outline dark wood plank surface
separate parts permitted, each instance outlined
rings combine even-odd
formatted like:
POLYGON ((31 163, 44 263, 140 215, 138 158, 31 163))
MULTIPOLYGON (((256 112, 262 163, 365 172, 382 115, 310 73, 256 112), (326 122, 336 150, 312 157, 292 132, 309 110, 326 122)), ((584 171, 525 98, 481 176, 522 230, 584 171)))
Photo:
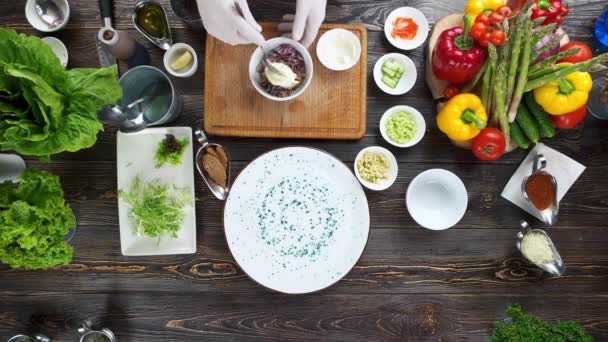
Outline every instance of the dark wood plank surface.
MULTIPOLYGON (((492 322, 503 317, 506 305, 516 303, 548 320, 569 319, 579 322, 599 341, 608 340, 608 203, 606 193, 608 186, 608 122, 588 117, 577 130, 563 132, 546 143, 589 167, 561 203, 560 223, 549 230, 569 269, 563 278, 550 278, 520 258, 514 244, 518 221, 529 216, 500 197, 501 190, 526 153, 515 151, 494 164, 480 163, 468 151, 453 147, 434 125, 435 109, 422 79, 406 96, 394 97, 381 93, 370 76, 375 61, 384 54, 395 51, 386 40, 382 31, 384 19, 392 9, 405 5, 420 8, 432 22, 447 14, 461 9, 465 0, 328 0, 327 22, 365 24, 369 34, 367 134, 360 141, 322 141, 222 138, 214 139, 226 145, 235 161, 234 176, 254 157, 271 149, 288 145, 303 145, 323 148, 350 165, 359 150, 370 145, 384 145, 377 129, 381 114, 395 104, 407 104, 419 109, 427 119, 427 134, 421 145, 405 150, 392 149, 401 165, 396 185, 382 193, 367 192, 371 216, 371 236, 361 260, 341 282, 323 292, 300 296, 288 296, 271 292, 255 284, 241 271, 227 249, 221 219, 223 204, 215 200, 197 178, 198 253, 194 255, 135 258, 121 256, 119 239, 116 191, 116 130, 109 128, 98 136, 98 143, 91 149, 55 156, 50 164, 28 158, 29 165, 58 173, 80 224, 74 241, 75 255, 73 264, 44 271, 17 271, 0 265, 0 341, 19 332, 43 332, 58 341, 76 341, 75 326, 86 317, 112 329, 122 341, 484 341, 491 332, 492 322), (458 173, 469 190, 469 210, 457 227, 443 232, 430 232, 416 225, 404 207, 404 193, 413 176, 429 168, 444 168, 458 173)), ((168 0, 164 0, 175 40, 194 45, 199 57, 199 71, 190 79, 172 79, 184 100, 184 110, 174 125, 200 128, 203 123, 204 34, 190 31, 171 12, 168 0)), ((97 67, 98 61, 93 38, 100 24, 96 1, 71 0, 71 19, 66 28, 54 35, 63 40, 70 52, 70 67, 97 67)), ((564 24, 572 39, 591 41, 593 19, 600 15, 606 0, 571 1, 571 14, 564 24)), ((115 27, 125 29, 146 46, 155 66, 162 66, 162 51, 146 41, 131 25, 132 0, 115 0, 115 27)), ((24 18, 24 0, 0 2, 2 26, 37 35, 24 18)), ((249 0, 254 14, 259 21, 275 21, 295 8, 295 1, 249 0)), ((407 53, 421 69, 424 63, 423 48, 407 53)))

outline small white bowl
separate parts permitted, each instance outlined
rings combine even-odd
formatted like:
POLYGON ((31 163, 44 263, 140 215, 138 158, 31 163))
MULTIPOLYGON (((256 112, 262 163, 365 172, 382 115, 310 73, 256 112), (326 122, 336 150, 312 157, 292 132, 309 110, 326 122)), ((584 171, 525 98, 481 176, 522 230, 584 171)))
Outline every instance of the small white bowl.
POLYGON ((192 76, 196 72, 198 68, 198 60, 197 55, 195 51, 190 45, 183 43, 174 43, 164 54, 163 59, 163 63, 166 70, 172 75, 176 77, 185 78, 192 76), (189 51, 193 58, 191 63, 189 66, 179 70, 179 71, 174 70, 169 66, 184 50, 189 51))
POLYGON ((391 108, 386 111, 381 118, 380 123, 380 130, 381 134, 385 141, 394 146, 402 148, 412 147, 421 141, 425 134, 426 130, 426 123, 424 118, 420 112, 414 108, 407 106, 403 105, 399 105, 391 108), (391 140, 387 134, 386 123, 390 116, 398 112, 406 112, 410 114, 415 123, 416 127, 416 131, 414 137, 408 142, 404 144, 399 144, 391 140))
POLYGON ((70 8, 69 4, 67 0, 55 0, 55 3, 64 15, 64 19, 63 23, 53 28, 45 22, 38 16, 35 5, 36 5, 36 0, 27 0, 26 4, 25 11, 26 18, 32 27, 39 31, 44 32, 54 32, 59 30, 65 27, 69 21, 70 15, 70 8))
POLYGON ((376 146, 372 146, 364 149, 360 151, 355 159, 354 166, 354 171, 357 178, 362 185, 367 188, 374 191, 380 191, 385 190, 392 186, 396 180, 398 173, 398 164, 396 159, 394 155, 388 150, 382 147, 376 146), (358 169, 357 164, 359 160, 363 155, 367 151, 374 153, 380 153, 384 155, 389 165, 388 174, 388 179, 384 179, 380 180, 376 183, 372 183, 367 181, 362 178, 360 174, 358 169))
POLYGON ((336 71, 341 71, 349 69, 356 65, 359 61, 362 50, 360 39, 352 32, 344 29, 332 29, 323 34, 319 40, 316 47, 316 54, 322 64, 328 69, 336 71))
POLYGON ((262 48, 258 47, 253 53, 250 59, 249 68, 249 75, 251 83, 258 92, 265 97, 271 100, 280 102, 293 100, 305 92, 311 82, 313 75, 313 63, 311 55, 307 49, 295 40, 283 37, 278 37, 266 41, 264 45, 264 49, 269 52, 278 46, 284 44, 292 45, 303 57, 306 69, 306 75, 299 87, 288 96, 283 98, 270 95, 262 86, 260 78, 257 70, 264 54, 262 48))
POLYGON ((392 11, 386 19, 384 29, 385 34, 389 42, 396 47, 403 50, 412 50, 422 45, 428 37, 429 31, 429 24, 424 14, 420 11, 412 7, 401 7, 392 11), (391 35, 394 21, 398 17, 412 18, 415 23, 419 25, 418 31, 414 39, 410 40, 394 39, 391 35))
POLYGON ((414 86, 417 80, 417 68, 413 61, 408 57, 402 54, 396 53, 392 53, 382 56, 376 63, 373 72, 375 82, 380 89, 386 93, 392 95, 402 95, 410 91, 414 86), (382 81, 383 74, 382 71, 382 65, 388 60, 392 60, 400 65, 404 68, 404 72, 399 82, 395 88, 391 88, 382 81))
POLYGON ((423 172, 414 178, 408 187, 406 195, 406 204, 408 211, 414 220, 420 225, 431 230, 444 230, 452 227, 460 221, 466 212, 468 201, 467 191, 463 183, 458 176, 449 171, 441 169, 432 169, 423 172))
POLYGON ((44 43, 50 47, 53 52, 58 58, 62 66, 66 67, 68 62, 68 51, 66 47, 61 40, 54 37, 49 36, 49 37, 40 38, 44 43))

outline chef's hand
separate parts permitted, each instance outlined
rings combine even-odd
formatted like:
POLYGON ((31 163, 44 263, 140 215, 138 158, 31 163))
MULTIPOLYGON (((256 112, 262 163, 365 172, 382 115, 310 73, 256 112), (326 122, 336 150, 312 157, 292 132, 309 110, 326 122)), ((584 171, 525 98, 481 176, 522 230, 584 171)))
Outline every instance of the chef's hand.
POLYGON ((262 29, 253 17, 246 0, 197 0, 198 8, 205 28, 208 34, 210 34, 230 45, 247 44, 252 43, 258 45, 264 44, 265 40, 261 33, 262 29))
POLYGON ((306 47, 309 47, 315 39, 321 25, 325 18, 326 6, 327 0, 297 0, 297 3, 295 16, 292 14, 288 14, 284 16, 282 21, 279 25, 279 31, 290 33, 292 38, 306 47))

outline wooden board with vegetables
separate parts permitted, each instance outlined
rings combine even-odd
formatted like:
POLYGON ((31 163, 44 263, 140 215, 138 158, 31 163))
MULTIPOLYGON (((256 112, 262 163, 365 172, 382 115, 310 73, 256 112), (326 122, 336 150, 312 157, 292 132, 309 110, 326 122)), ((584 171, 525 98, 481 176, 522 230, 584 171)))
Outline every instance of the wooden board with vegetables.
POLYGON ((556 129, 571 129, 581 122, 586 113, 585 106, 593 83, 589 72, 608 60, 608 53, 593 58, 590 48, 582 42, 572 42, 561 26, 563 19, 570 11, 560 0, 545 0, 523 1, 520 8, 510 8, 501 0, 471 0, 466 3, 463 14, 451 14, 439 20, 433 29, 428 46, 426 80, 438 108, 437 125, 457 146, 470 149, 481 160, 498 160, 503 154, 518 148, 527 149, 542 138, 552 138, 556 133, 556 129))

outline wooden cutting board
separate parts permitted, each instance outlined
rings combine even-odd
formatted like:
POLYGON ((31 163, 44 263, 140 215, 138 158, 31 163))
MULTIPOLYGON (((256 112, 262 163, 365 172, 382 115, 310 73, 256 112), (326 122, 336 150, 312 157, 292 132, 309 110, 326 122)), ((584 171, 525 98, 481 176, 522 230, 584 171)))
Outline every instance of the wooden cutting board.
MULTIPOLYGON (((287 138, 334 139, 360 139, 365 133, 366 127, 367 55, 367 31, 362 25, 337 24, 324 24, 321 28, 318 37, 330 29, 339 28, 350 30, 359 37, 362 47, 362 53, 358 64, 349 70, 337 72, 329 70, 321 64, 316 55, 316 40, 310 48, 314 66, 313 79, 307 90, 296 99, 286 102, 277 102, 267 99, 257 92, 249 80, 248 71, 249 60, 255 48, 253 45, 230 46, 208 35, 206 45, 205 67, 204 128, 208 134, 226 136, 287 138)), ((266 38, 281 36, 276 29, 277 23, 262 23, 266 38)))

